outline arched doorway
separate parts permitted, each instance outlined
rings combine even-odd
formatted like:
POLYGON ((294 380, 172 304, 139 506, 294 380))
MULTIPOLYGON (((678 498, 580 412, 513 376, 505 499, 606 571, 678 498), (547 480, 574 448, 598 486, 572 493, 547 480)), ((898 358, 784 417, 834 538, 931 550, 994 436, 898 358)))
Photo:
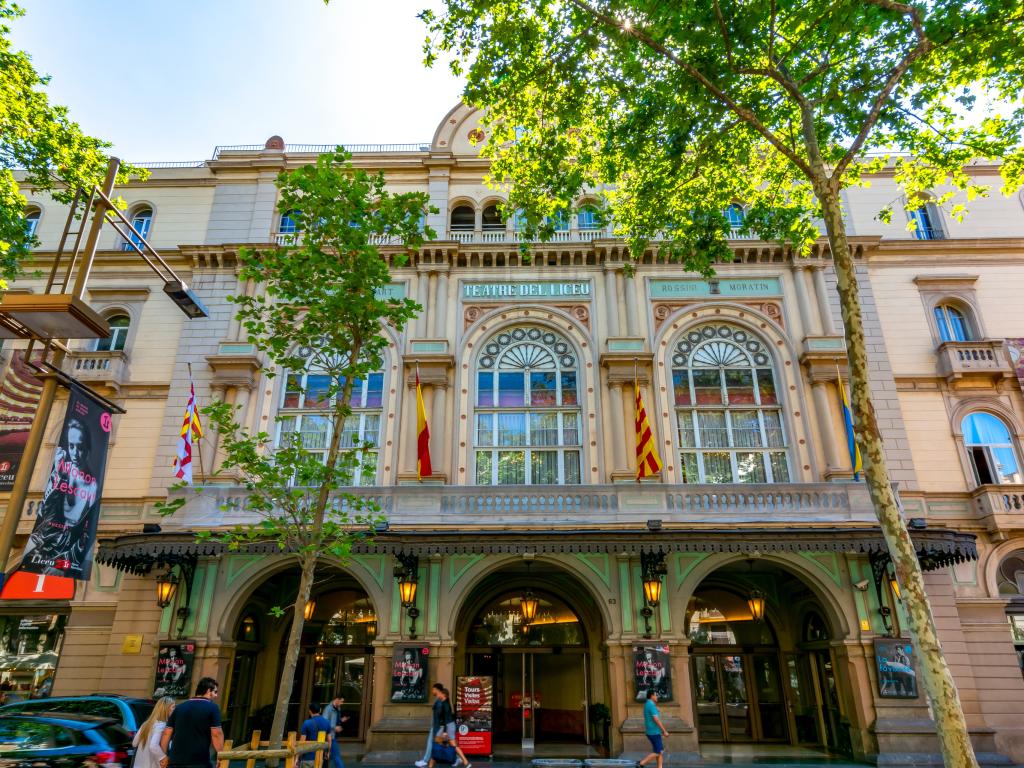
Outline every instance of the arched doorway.
POLYGON ((775 744, 798 745, 847 753, 850 749, 848 726, 844 724, 831 644, 833 633, 813 592, 794 574, 772 563, 751 560, 727 565, 707 577, 693 594, 686 608, 685 627, 690 644, 694 705, 699 740, 703 744, 775 744))
POLYGON ((547 750, 570 744, 587 752, 585 745, 600 743, 603 733, 594 733, 590 718, 593 703, 605 703, 608 688, 603 668, 595 669, 595 658, 601 660, 600 639, 604 636, 603 623, 590 595, 577 580, 554 564, 537 562, 531 566, 516 564, 489 575, 478 585, 464 607, 457 627, 463 628, 460 645, 465 656, 457 666, 465 675, 490 677, 493 682, 493 738, 498 751, 522 749, 547 750))
MULTIPOLYGON (((377 612, 367 593, 351 576, 340 570, 325 568, 316 572, 316 587, 306 608, 300 651, 290 696, 286 729, 296 731, 311 703, 322 706, 337 696, 344 698, 343 713, 348 718, 342 725, 342 738, 355 741, 364 739, 370 716, 373 651, 372 644, 377 632, 377 612)), ((233 635, 236 645, 226 705, 226 734, 237 741, 247 739, 254 729, 269 733, 292 619, 291 605, 298 588, 298 570, 289 570, 272 576, 253 591, 240 611, 233 635)))

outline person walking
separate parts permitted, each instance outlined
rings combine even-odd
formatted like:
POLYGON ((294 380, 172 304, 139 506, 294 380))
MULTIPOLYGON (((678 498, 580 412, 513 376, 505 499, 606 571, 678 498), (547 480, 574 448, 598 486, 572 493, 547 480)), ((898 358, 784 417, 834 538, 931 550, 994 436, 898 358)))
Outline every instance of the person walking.
POLYGON ((434 741, 439 732, 444 726, 442 715, 444 686, 439 682, 435 682, 431 688, 431 692, 434 698, 432 705, 431 716, 431 724, 428 732, 425 750, 424 754, 421 760, 417 760, 415 764, 418 768, 426 768, 431 758, 434 741))
POLYGON ((465 768, 471 768, 471 763, 458 745, 456 739, 456 719, 450 701, 450 693, 448 689, 441 687, 441 699, 442 703, 440 715, 441 728, 439 730, 439 735, 443 734, 445 741, 453 747, 458 758, 454 764, 455 768, 463 764, 465 768))
POLYGON ((343 729, 342 724, 348 721, 349 717, 342 714, 341 708, 345 700, 338 695, 324 707, 323 714, 330 726, 331 741, 330 760, 330 768, 345 768, 341 754, 341 741, 343 729))
POLYGON ((170 715, 160 740, 160 747, 168 755, 168 768, 214 768, 210 749, 215 753, 223 749, 224 739, 220 710, 214 701, 218 695, 219 685, 215 679, 206 676, 198 682, 194 697, 176 706, 170 715))
POLYGON ((161 738, 169 718, 175 707, 175 700, 167 695, 159 698, 150 715, 147 719, 139 728, 133 739, 132 743, 135 748, 134 768, 162 768, 162 764, 167 756, 165 751, 161 747, 161 738))
POLYGON ((657 768, 663 768, 663 757, 664 749, 663 736, 668 737, 668 732, 662 722, 659 710, 657 706, 658 694, 656 690, 652 688, 647 691, 647 699, 643 709, 645 733, 651 744, 652 752, 638 762, 638 766, 643 768, 653 759, 657 759, 657 768))
MULTIPOLYGON (((333 751, 335 740, 333 731, 329 721, 324 715, 320 714, 320 706, 316 703, 311 703, 308 708, 309 717, 303 722, 300 731, 300 740, 308 742, 318 742, 320 733, 325 733, 325 740, 330 746, 330 750, 333 751)), ((315 752, 304 753, 301 761, 303 765, 313 765, 315 752)))

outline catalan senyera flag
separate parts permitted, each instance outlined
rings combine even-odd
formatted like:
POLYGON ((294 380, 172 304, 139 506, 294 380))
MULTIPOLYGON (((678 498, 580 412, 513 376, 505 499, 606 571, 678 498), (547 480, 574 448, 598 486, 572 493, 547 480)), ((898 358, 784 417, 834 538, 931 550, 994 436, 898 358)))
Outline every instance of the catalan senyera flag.
POLYGON ((637 463, 636 476, 637 481, 647 477, 653 477, 662 471, 662 465, 646 412, 638 382, 634 380, 635 400, 636 456, 637 463))
POLYGON ((850 405, 841 375, 837 380, 840 397, 840 403, 847 436, 848 449, 853 470, 853 479, 858 481, 862 468, 862 457, 856 442, 855 432, 850 405))
POLYGON ((192 457, 193 453, 193 441, 202 437, 202 427, 196 401, 194 385, 190 380, 190 396, 186 407, 181 430, 177 446, 177 455, 174 462, 175 476, 189 485, 193 485, 192 457))
POLYGON ((421 480, 432 475, 432 469, 429 445, 430 434, 418 371, 416 377, 417 438, 417 477, 421 480))

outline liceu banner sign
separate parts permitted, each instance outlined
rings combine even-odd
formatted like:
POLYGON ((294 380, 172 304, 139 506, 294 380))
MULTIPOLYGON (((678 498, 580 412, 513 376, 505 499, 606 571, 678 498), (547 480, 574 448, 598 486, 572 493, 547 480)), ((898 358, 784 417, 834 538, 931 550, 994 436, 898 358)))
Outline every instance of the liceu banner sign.
POLYGON ((20 569, 27 572, 86 580, 90 579, 112 419, 112 411, 76 385, 72 385, 64 422, 34 527, 24 552, 20 569))
POLYGON ((462 298, 467 301, 541 301, 590 300, 592 293, 590 280, 572 280, 570 281, 516 281, 494 282, 468 282, 462 284, 462 298))

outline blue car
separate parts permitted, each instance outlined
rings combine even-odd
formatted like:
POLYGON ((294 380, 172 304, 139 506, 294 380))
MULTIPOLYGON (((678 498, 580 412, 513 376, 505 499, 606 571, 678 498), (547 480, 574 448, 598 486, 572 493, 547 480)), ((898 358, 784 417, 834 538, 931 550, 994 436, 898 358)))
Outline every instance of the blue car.
POLYGON ((141 725, 149 716, 156 704, 152 700, 111 695, 99 695, 63 697, 54 697, 42 699, 30 699, 16 702, 0 707, 0 717, 24 714, 37 714, 42 712, 92 716, 114 721, 133 736, 141 725))
POLYGON ((22 715, 0 716, 0 768, 129 768, 133 754, 130 734, 115 721, 107 718, 56 713, 47 713, 36 715, 22 715))

